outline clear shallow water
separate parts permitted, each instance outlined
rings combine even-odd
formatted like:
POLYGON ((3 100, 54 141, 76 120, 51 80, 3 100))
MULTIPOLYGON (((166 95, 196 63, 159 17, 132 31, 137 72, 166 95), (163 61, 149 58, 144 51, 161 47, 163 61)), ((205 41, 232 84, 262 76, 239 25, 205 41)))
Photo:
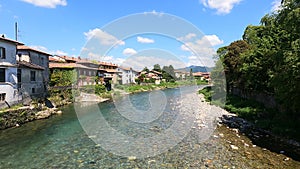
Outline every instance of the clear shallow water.
MULTIPOLYGON (((63 114, 58 116, 53 116, 49 119, 36 121, 25 124, 19 127, 0 131, 0 168, 106 168, 205 168, 209 167, 214 168, 275 168, 293 168, 300 166, 299 163, 291 160, 284 162, 284 156, 275 154, 258 148, 244 148, 244 141, 251 145, 248 140, 242 136, 237 138, 235 132, 231 132, 224 127, 218 128, 213 137, 207 141, 201 142, 197 139, 197 135, 200 131, 196 129, 191 130, 185 138, 171 149, 156 156, 139 159, 128 159, 128 157, 119 156, 105 150, 99 145, 93 142, 90 136, 85 133, 79 122, 73 105, 69 105, 63 109, 63 114), (239 151, 232 151, 230 148, 230 143, 240 147, 239 151), (222 138, 217 135, 223 132, 225 136, 222 138)), ((173 109, 178 105, 181 93, 176 88, 163 91, 167 97, 168 103, 162 115, 156 120, 148 124, 142 124, 133 122, 124 117, 116 111, 115 105, 111 102, 98 104, 101 113, 110 126, 124 135, 128 135, 134 138, 150 137, 170 127, 178 116, 177 109, 173 109)), ((146 110, 145 108, 151 105, 148 101, 149 92, 132 95, 130 97, 131 103, 137 106, 137 109, 146 110)), ((90 106, 84 107, 87 112, 83 116, 87 121, 93 119, 99 115, 90 106)))

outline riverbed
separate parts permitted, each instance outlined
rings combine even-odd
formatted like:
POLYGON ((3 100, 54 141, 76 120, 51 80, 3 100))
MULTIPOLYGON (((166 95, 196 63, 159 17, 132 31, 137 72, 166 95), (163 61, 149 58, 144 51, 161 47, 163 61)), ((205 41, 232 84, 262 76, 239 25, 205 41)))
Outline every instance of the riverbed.
POLYGON ((213 109, 196 94, 195 89, 188 90, 178 88, 165 90, 151 96, 152 92, 146 92, 129 95, 127 100, 123 98, 110 102, 88 105, 69 105, 63 108, 63 114, 51 117, 45 120, 39 120, 28 123, 21 126, 0 131, 0 168, 119 168, 244 168, 300 168, 300 163, 282 154, 270 151, 266 149, 252 144, 251 140, 237 131, 220 124, 213 119, 216 115, 213 109), (154 105, 164 109, 158 114, 153 115, 153 111, 147 111, 154 105), (122 104, 129 100, 137 112, 133 116, 127 104, 122 104), (110 134, 108 129, 113 129, 114 133, 110 134), (139 118, 142 114, 145 118, 139 118))

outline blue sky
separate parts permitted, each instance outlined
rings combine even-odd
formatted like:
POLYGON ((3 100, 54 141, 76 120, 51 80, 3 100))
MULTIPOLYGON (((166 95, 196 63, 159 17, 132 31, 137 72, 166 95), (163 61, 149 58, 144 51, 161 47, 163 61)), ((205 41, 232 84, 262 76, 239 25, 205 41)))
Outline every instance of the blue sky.
MULTIPOLYGON (((18 21, 19 31, 19 35, 18 40, 24 43, 28 46, 34 47, 52 54, 75 56, 84 55, 102 60, 119 64, 130 63, 135 60, 139 60, 147 66, 159 61, 160 65, 175 64, 177 63, 169 62, 170 58, 163 60, 161 56, 151 57, 151 51, 157 55, 169 55, 165 53, 169 53, 181 62, 186 65, 204 65, 211 66, 212 62, 201 58, 198 54, 204 50, 198 50, 199 48, 203 49, 202 43, 203 37, 210 42, 212 50, 228 44, 235 40, 241 39, 243 32, 247 25, 258 25, 261 17, 273 11, 280 0, 166 0, 111 0, 107 1, 91 0, 0 0, 0 17, 1 23, 0 30, 0 34, 5 34, 6 38, 14 39, 14 23, 18 21), (152 34, 142 33, 132 34, 125 38, 119 39, 115 30, 111 31, 109 26, 125 18, 135 14, 151 14, 157 16, 157 18, 164 16, 172 16, 177 17, 193 25, 203 33, 203 35, 187 32, 177 37, 160 35, 156 33, 152 34), (96 37, 102 39, 102 44, 111 46, 110 50, 103 54, 95 52, 83 53, 90 41, 96 37), (188 39, 193 39, 193 41, 184 41, 188 39), (147 54, 148 60, 144 59, 147 54)), ((126 29, 134 28, 141 26, 144 22, 136 22, 135 25, 127 25, 126 29)), ((179 32, 186 27, 181 25, 169 28, 170 31, 175 29, 179 32)), ((213 51, 207 51, 202 54, 209 55, 206 59, 212 58, 213 51)), ((126 28, 120 27, 120 31, 126 28)), ((149 22, 146 18, 145 22, 149 22)))

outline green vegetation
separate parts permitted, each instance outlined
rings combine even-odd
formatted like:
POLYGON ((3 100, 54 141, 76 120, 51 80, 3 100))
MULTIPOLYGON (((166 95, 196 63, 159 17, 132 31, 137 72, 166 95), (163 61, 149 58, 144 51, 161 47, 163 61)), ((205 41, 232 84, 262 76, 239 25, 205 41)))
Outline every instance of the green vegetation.
POLYGON ((54 70, 51 74, 50 78, 50 82, 49 84, 51 87, 56 86, 71 86, 71 85, 76 83, 77 81, 77 74, 76 70, 54 70))
MULTIPOLYGON (((240 97, 232 95, 227 95, 225 106, 225 110, 238 115, 238 116, 254 123, 258 127, 269 130, 275 134, 287 137, 296 139, 300 141, 300 137, 299 133, 300 129, 300 124, 297 120, 292 118, 285 113, 281 113, 276 110, 277 109, 267 108, 262 104, 254 100, 248 99, 244 99, 240 97)), ((213 93, 211 87, 206 87, 199 91, 199 93, 203 94, 206 101, 210 102, 214 104, 211 100, 213 93)))
POLYGON ((261 19, 261 24, 258 26, 251 25, 246 28, 242 39, 231 43, 230 45, 218 49, 217 53, 219 54, 220 60, 223 64, 227 83, 227 91, 230 95, 237 87, 243 94, 260 93, 272 96, 276 99, 276 114, 281 117, 282 113, 290 119, 297 119, 300 121, 300 56, 300 0, 284 0, 282 3, 282 8, 277 12, 270 14, 268 14, 261 19))

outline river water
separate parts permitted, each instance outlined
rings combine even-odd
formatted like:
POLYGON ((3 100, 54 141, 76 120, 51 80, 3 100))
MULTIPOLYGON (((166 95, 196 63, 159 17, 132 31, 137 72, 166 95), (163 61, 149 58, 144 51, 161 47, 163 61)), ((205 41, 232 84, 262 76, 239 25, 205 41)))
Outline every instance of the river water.
MULTIPOLYGON (((49 119, 34 121, 21 126, 0 131, 0 168, 80 168, 300 168, 300 163, 280 154, 272 152, 260 147, 253 145, 249 139, 224 126, 217 127, 206 125, 213 128, 208 129, 207 138, 199 137, 199 133, 203 133, 205 126, 203 121, 203 126, 188 122, 195 120, 196 116, 189 116, 188 112, 182 113, 181 111, 191 111, 196 110, 197 100, 191 96, 187 102, 182 102, 188 95, 182 93, 182 89, 167 89, 151 96, 154 92, 147 92, 129 95, 127 99, 121 98, 117 99, 113 102, 107 102, 90 105, 68 105, 62 109, 64 114, 50 117, 49 119), (181 120, 173 131, 174 138, 168 135, 163 131, 169 131, 179 119, 181 120), (136 117, 129 113, 133 111, 131 107, 135 108, 136 117), (160 114, 152 114, 163 106, 160 114), (192 109, 183 109, 181 104, 191 104, 183 106, 192 109), (153 112, 148 111, 152 106, 156 106, 153 112), (109 138, 111 128, 115 132, 109 138), (156 141, 163 137, 165 141, 156 141), (126 103, 131 102, 130 106, 126 103), (142 116, 145 118, 137 118, 142 116)), ((186 92, 193 95, 194 89, 186 92)))

